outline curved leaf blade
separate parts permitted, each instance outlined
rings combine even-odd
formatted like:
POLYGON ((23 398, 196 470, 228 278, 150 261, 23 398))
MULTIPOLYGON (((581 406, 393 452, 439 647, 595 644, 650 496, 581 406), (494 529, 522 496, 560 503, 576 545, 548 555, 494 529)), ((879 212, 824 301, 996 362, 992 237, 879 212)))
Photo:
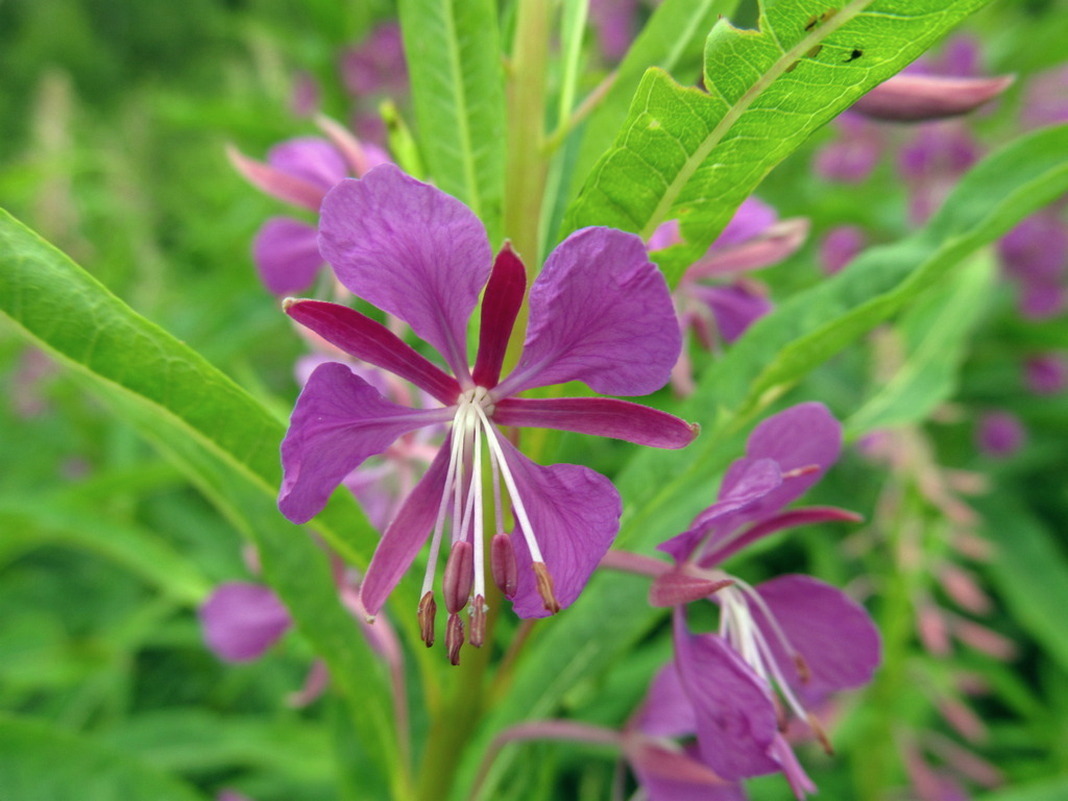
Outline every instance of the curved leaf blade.
POLYGON ((612 148, 597 162, 565 218, 564 234, 587 225, 605 225, 639 233, 647 239, 663 221, 678 219, 684 243, 657 254, 657 260, 674 286, 687 266, 703 254, 744 199, 750 195, 766 174, 816 130, 869 90, 907 65, 959 21, 988 0, 855 0, 837 5, 821 0, 781 0, 762 13, 760 31, 740 30, 723 19, 710 31, 705 50, 705 91, 681 86, 662 70, 650 69, 641 82, 627 118, 612 148))

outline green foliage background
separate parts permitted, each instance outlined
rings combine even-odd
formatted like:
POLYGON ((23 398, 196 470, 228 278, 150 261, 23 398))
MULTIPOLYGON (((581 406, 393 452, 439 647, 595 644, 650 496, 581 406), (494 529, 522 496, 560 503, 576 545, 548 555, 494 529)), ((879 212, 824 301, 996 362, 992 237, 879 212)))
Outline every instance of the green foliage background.
MULTIPOLYGON (((338 55, 394 10, 385 2, 193 0, 180 6, 160 0, 11 0, 0 7, 0 204, 80 264, 86 272, 9 219, 3 222, 0 431, 0 799, 205 799, 230 786, 259 801, 383 798, 398 779, 380 766, 394 756, 380 734, 390 728, 384 682, 356 628, 334 598, 325 560, 305 535, 273 514, 274 449, 297 389, 291 372, 302 345, 252 272, 248 245, 257 225, 280 208, 245 185, 225 161, 225 142, 257 155, 282 138, 313 131, 288 108, 293 75, 305 69, 322 84, 324 111, 342 119, 354 108, 339 79, 338 55), (256 541, 268 576, 303 625, 262 661, 239 667, 222 666, 202 645, 194 609, 221 580, 250 579, 241 543, 256 541), (329 661, 337 690, 306 710, 286 705, 316 653, 329 661), (81 332, 96 321, 113 323, 111 339, 82 350, 81 332), (153 364, 193 370, 171 386, 153 364), (194 387, 215 405, 198 411, 196 396, 174 399, 194 387)), ((982 622, 1013 642, 1015 656, 1000 661, 963 646, 940 658, 920 649, 910 628, 915 605, 930 596, 949 603, 936 575, 896 571, 892 535, 873 523, 867 538, 835 528, 798 532, 737 563, 748 579, 805 569, 836 583, 867 582, 893 658, 870 695, 851 699, 834 761, 803 753, 826 798, 891 798, 907 784, 894 748, 911 731, 958 738, 931 703, 964 670, 988 689, 970 700, 986 731, 972 746, 1002 771, 1005 789, 975 791, 990 801, 1043 801, 1068 794, 1068 548, 1063 523, 1068 509, 1068 402, 1022 391, 1021 359, 1068 343, 1068 319, 1022 323, 987 246, 1015 220, 1065 193, 1065 133, 1045 133, 1000 153, 968 179, 947 211, 918 233, 907 224, 905 191, 889 158, 860 186, 828 184, 812 171, 813 152, 834 134, 821 128, 797 152, 769 160, 758 193, 785 217, 808 216, 814 232, 801 252, 763 275, 781 307, 703 375, 697 396, 680 405, 665 391, 657 401, 706 424, 698 447, 683 455, 641 454, 616 444, 555 435, 538 444, 544 458, 578 458, 617 477, 630 506, 621 543, 642 550, 679 528, 712 498, 714 474, 738 454, 745 429, 774 407, 820 398, 845 420, 852 439, 889 422, 923 430, 940 465, 985 474, 989 488, 975 501, 995 557, 969 565, 996 603, 982 622), (972 433, 979 411, 1008 408, 1024 420, 1030 440, 1018 456, 999 462, 977 454, 972 433), (861 224, 879 245, 833 281, 818 271, 817 243, 828 227, 861 224), (885 386, 869 374, 873 347, 864 335, 885 319, 904 343, 904 364, 885 386)), ((599 578, 570 614, 543 624, 509 695, 492 712, 457 769, 466 786, 497 727, 536 713, 617 725, 632 711, 670 647, 660 617, 645 608, 640 581, 599 578)), ((989 151, 1013 141, 1027 78, 1058 63, 1068 34, 1068 13, 1061 2, 994 3, 967 21, 990 73, 1016 73, 1018 82, 997 105, 969 122, 989 151)), ((610 798, 615 756, 592 748, 532 743, 508 749, 497 764, 495 798, 610 798)), ((612 143, 634 89, 656 80, 623 63, 621 86, 586 123, 587 139, 564 141, 549 179, 561 200, 544 210, 547 229, 605 222, 590 195, 568 209, 590 165, 612 143)), ((724 4, 664 2, 695 36, 671 51, 657 28, 636 48, 684 82, 697 76, 704 28, 724 4)), ((874 516, 888 473, 852 453, 809 498, 874 516)), ((468 165, 421 145, 427 170, 472 177, 489 215, 498 214, 503 158, 491 136, 468 165)), ((339 496, 315 528, 357 564, 365 562, 375 539, 354 504, 339 496)), ((932 565, 944 551, 944 521, 906 487, 932 565)), ((587 36, 573 72, 554 77, 581 95, 594 87, 597 68, 587 36)), ((759 175, 703 213, 709 240, 759 175)), ((440 654, 412 653, 410 681, 447 688, 452 678, 427 680, 440 654)), ((413 108, 400 107, 417 134, 439 113, 417 92, 413 108)), ((788 797, 780 778, 752 782, 753 798, 770 801, 788 797)), ((493 14, 493 3, 439 3, 440 13, 493 14)), ((499 67, 471 43, 475 86, 499 67)), ((476 131, 492 126, 495 115, 476 102, 464 111, 476 131)), ((416 741, 430 725, 413 690, 416 741)), ((508 4, 500 5, 503 40, 515 23, 508 4)), ((751 23, 755 9, 743 1, 732 19, 751 23)), ((400 3, 411 16, 426 4, 400 3)))

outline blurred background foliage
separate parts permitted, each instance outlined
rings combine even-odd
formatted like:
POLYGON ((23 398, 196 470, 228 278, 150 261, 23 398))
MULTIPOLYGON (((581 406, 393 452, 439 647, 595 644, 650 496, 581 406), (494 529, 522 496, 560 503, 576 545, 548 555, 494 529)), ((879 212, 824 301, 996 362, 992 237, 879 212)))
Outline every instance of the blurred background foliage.
MULTIPOLYGON (((1019 317, 1012 290, 998 282, 977 306, 960 362, 946 368, 951 394, 925 422, 896 431, 898 465, 854 449, 808 499, 859 510, 869 521, 857 530, 805 530, 746 557, 747 579, 802 569, 848 586, 871 603, 887 637, 888 663, 870 693, 846 702, 858 712, 836 736, 844 756, 804 755, 825 798, 924 798, 902 758, 920 752, 942 779, 950 774, 973 795, 1000 801, 1051 801, 1068 797, 1068 406, 1063 393, 1039 396, 1024 389, 1024 359, 1068 345, 1068 316, 1032 321, 1019 317), (1016 414, 1027 434, 1023 447, 1005 458, 985 454, 975 445, 978 416, 994 408, 1016 414), (942 649, 936 633, 918 638, 915 624, 934 608, 958 635, 942 649), (944 479, 954 499, 977 510, 974 519, 930 489, 944 479), (970 599, 962 571, 987 601, 970 599)), ((299 75, 315 78, 325 113, 346 120, 357 106, 340 79, 339 59, 391 12, 390 3, 323 0, 9 0, 0 6, 0 204, 66 251, 135 309, 196 348, 284 417, 297 389, 291 372, 302 345, 252 270, 248 244, 257 226, 280 206, 249 187, 227 163, 227 141, 258 157, 279 139, 313 132, 312 121, 293 112, 291 98, 299 75)), ((259 801, 362 797, 344 768, 351 746, 330 696, 302 710, 285 703, 302 682, 312 653, 296 634, 257 663, 224 666, 203 645, 194 608, 219 581, 250 578, 239 536, 173 468, 4 323, 0 325, 0 431, 0 710, 79 737, 75 762, 99 746, 184 781, 208 798, 230 786, 259 801)), ((829 127, 770 176, 758 194, 786 217, 807 216, 813 232, 803 250, 761 276, 778 299, 820 281, 819 243, 833 225, 857 224, 872 242, 892 241, 909 230, 907 199, 892 153, 913 132, 888 125, 889 150, 870 177, 857 185, 827 182, 813 170, 814 154, 836 136, 829 127)), ((986 74, 1016 74, 1016 83, 993 108, 968 117, 968 126, 986 150, 1020 133, 1020 107, 1032 76, 1063 62, 1068 7, 1057 0, 994 3, 969 22, 986 74)), ((510 793, 515 798, 608 798, 616 769, 614 756, 550 743, 528 746, 510 793)), ((649 674, 668 652, 662 631, 597 686, 575 687, 566 710, 579 719, 618 724, 640 700, 649 674)), ((792 397, 823 400, 846 420, 877 379, 871 369, 893 344, 873 337, 815 372, 792 397)), ((562 438, 554 447, 611 473, 617 446, 562 438)), ((784 782, 771 776, 751 784, 754 799, 786 799, 784 782)), ((908 335, 902 320, 883 339, 908 335)))

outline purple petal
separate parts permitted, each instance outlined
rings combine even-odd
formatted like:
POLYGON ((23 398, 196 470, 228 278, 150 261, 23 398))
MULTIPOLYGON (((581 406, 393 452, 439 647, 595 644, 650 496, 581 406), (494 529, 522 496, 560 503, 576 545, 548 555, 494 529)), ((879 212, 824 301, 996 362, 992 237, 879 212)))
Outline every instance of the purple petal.
POLYGON ((198 611, 207 646, 222 659, 229 662, 243 662, 257 659, 287 631, 292 623, 288 611, 270 588, 253 583, 232 582, 219 585, 198 611))
POLYGON ((785 575, 760 584, 755 588, 789 641, 803 659, 811 676, 806 681, 800 676, 794 663, 757 604, 751 606, 752 613, 776 656, 776 660, 793 689, 801 691, 811 704, 836 691, 863 686, 869 682, 881 659, 881 642, 879 633, 866 610, 838 589, 808 576, 800 575, 785 575))
POLYGON ((719 236, 713 243, 710 249, 722 250, 740 245, 766 232, 779 219, 775 209, 754 196, 750 196, 738 207, 730 221, 719 236))
POLYGON ((721 535, 730 532, 734 527, 735 513, 750 509, 780 487, 783 482, 782 472, 778 463, 773 459, 766 458, 750 459, 739 459, 732 465, 721 487, 717 501, 697 516, 687 530, 656 547, 681 562, 689 559, 695 550, 710 533, 717 532, 721 535))
POLYGON ((658 743, 642 740, 629 745, 626 749, 627 758, 640 784, 651 801, 745 801, 746 794, 739 784, 726 782, 699 761, 697 757, 687 751, 669 749, 658 743))
POLYGON ((268 194, 281 200, 313 210, 318 210, 326 190, 319 185, 259 161, 249 158, 232 146, 227 146, 227 155, 232 165, 252 184, 268 194))
POLYGON ((693 705, 682 685, 674 659, 659 670, 651 685, 643 704, 636 717, 637 728, 645 734, 655 737, 682 737, 695 734, 697 726, 693 705))
POLYGON ((730 247, 718 249, 714 245, 707 255, 687 269, 685 280, 692 280, 705 277, 757 270, 779 262, 796 252, 804 242, 808 234, 809 224, 807 219, 799 218, 781 222, 746 240, 730 247))
POLYGON ((507 242, 496 258, 485 291, 482 304, 479 346, 472 378, 476 385, 492 388, 498 384, 501 370, 513 328, 524 298, 526 287, 526 276, 523 264, 507 242))
POLYGON ((818 174, 828 180, 850 183, 860 183, 868 177, 881 159, 884 149, 883 135, 875 125, 856 115, 846 112, 837 119, 835 124, 840 132, 839 138, 825 146, 818 152, 815 167, 818 174))
POLYGON ((253 242, 253 255, 260 278, 270 293, 280 297, 305 291, 312 285, 319 269, 324 263, 318 249, 316 228, 299 220, 285 217, 274 217, 266 221, 258 231, 253 242))
MULTIPOLYGON (((578 596, 617 534, 622 507, 618 492, 607 478, 585 467, 567 464, 544 466, 534 463, 503 438, 499 439, 532 526, 534 535, 554 584, 555 596, 562 609, 571 604, 578 596)), ((513 603, 515 613, 522 618, 544 617, 549 614, 537 589, 532 559, 519 524, 512 535, 518 571, 518 588, 513 603)))
POLYGON ((445 486, 451 447, 451 433, 425 474, 404 502, 396 516, 383 535, 368 567, 360 588, 360 599, 368 614, 377 615, 390 593, 407 570, 430 534, 435 523, 445 486))
POLYGON ((773 309, 773 305, 762 295, 752 291, 741 283, 727 286, 717 286, 709 287, 701 286, 693 287, 690 291, 709 306, 715 320, 716 326, 724 340, 729 343, 738 339, 754 322, 767 314, 773 309))
POLYGON ((1063 277, 1068 266, 1068 227, 1055 212, 1043 211, 1026 218, 1006 234, 999 242, 999 250, 1005 271, 1008 275, 1024 283, 1055 284, 1063 277))
POLYGON ((1011 76, 992 78, 968 78, 907 74, 898 74, 872 89, 852 106, 852 110, 874 119, 896 121, 927 121, 965 114, 988 102, 1003 92, 1015 79, 1011 76))
POLYGON ((1032 320, 1042 320, 1057 316, 1064 310, 1067 301, 1065 288, 1054 284, 1045 284, 1035 283, 1022 287, 1018 305, 1023 316, 1032 320))
POLYGON ((707 574, 703 571, 697 570, 689 563, 684 563, 678 567, 658 575, 653 581, 649 593, 649 605, 656 607, 672 607, 693 602, 710 596, 722 589, 735 583, 733 578, 724 578, 722 572, 717 576, 707 574))
POLYGON ((1019 418, 1013 413, 1002 411, 991 411, 981 416, 977 433, 977 441, 980 450, 987 455, 999 458, 1003 458, 1013 455, 1022 447, 1026 438, 1026 432, 1019 418))
POLYGON ((384 451, 401 435, 426 425, 451 419, 451 409, 425 411, 408 409, 392 403, 343 364, 330 362, 315 369, 297 400, 281 450, 284 476, 279 496, 279 508, 286 517, 297 524, 307 522, 323 508, 333 491, 345 477, 370 456, 384 451))
POLYGON ((776 713, 771 690, 724 640, 716 635, 692 635, 687 631, 681 613, 675 615, 676 662, 683 689, 693 704, 697 725, 697 738, 702 761, 722 777, 732 781, 776 771, 780 765, 766 754, 778 733, 776 713))
POLYGON ((920 126, 914 139, 901 149, 898 161, 901 172, 906 178, 919 182, 929 181, 936 177, 954 178, 964 173, 978 158, 979 147, 966 128, 957 123, 951 121, 920 126))
POLYGON ((827 522, 861 522, 863 518, 852 512, 834 507, 808 507, 801 509, 794 509, 759 521, 743 534, 732 538, 720 547, 709 549, 702 555, 701 564, 706 567, 721 563, 735 553, 763 538, 779 531, 804 525, 827 522))
POLYGON ((682 241, 679 222, 677 219, 672 219, 661 224, 656 228, 647 241, 646 245, 648 252, 653 252, 668 248, 674 245, 678 244, 682 241))
POLYGON ((268 153, 267 161, 274 168, 319 187, 323 196, 339 182, 348 177, 348 170, 344 159, 337 149, 328 141, 315 137, 301 137, 285 141, 274 147, 268 153))
POLYGON ((323 201, 320 225, 320 250, 343 284, 359 297, 407 322, 416 334, 436 348, 462 382, 468 375, 466 352, 466 325, 489 276, 493 255, 483 226, 473 212, 456 199, 431 186, 411 178, 389 163, 372 169, 363 179, 342 181, 323 201))
POLYGON ((665 385, 681 349, 681 339, 670 294, 663 276, 648 259, 642 242, 637 236, 608 228, 586 228, 573 233, 551 253, 530 292, 530 320, 524 350, 516 370, 499 387, 501 396, 538 386, 582 380, 598 393, 620 395, 645 395, 665 385))
POLYGON ((498 424, 508 426, 547 428, 615 438, 647 446, 672 449, 686 447, 697 435, 699 428, 667 413, 642 405, 616 399, 584 397, 580 398, 539 399, 507 398, 496 404, 493 418, 498 424))
POLYGON ((746 475, 744 462, 755 459, 771 459, 777 462, 782 473, 815 466, 815 470, 790 478, 760 501, 755 508, 745 510, 750 519, 776 512, 799 497, 820 480, 829 467, 835 463, 840 455, 842 438, 841 425, 823 404, 816 402, 806 402, 789 408, 767 419, 755 428, 747 442, 746 458, 733 463, 724 479, 720 495, 733 494, 733 487, 746 475))
POLYGON ((825 274, 832 275, 842 270, 854 259, 864 246, 866 242, 866 237, 864 231, 856 226, 845 225, 836 227, 828 231, 820 246, 820 254, 821 266, 825 274))
POLYGON ((446 405, 454 404, 460 391, 457 381, 419 354, 380 323, 346 306, 324 301, 298 300, 284 303, 284 310, 288 315, 342 350, 361 360, 366 361, 413 383, 446 405))
POLYGON ((1027 387, 1032 392, 1039 395, 1048 395, 1061 393, 1068 384, 1068 360, 1059 354, 1050 353, 1033 356, 1027 359, 1025 363, 1025 374, 1027 387))
POLYGON ((798 801, 803 801, 809 793, 814 793, 818 790, 815 785, 807 775, 786 739, 783 735, 777 734, 771 748, 769 750, 769 755, 775 759, 788 782, 798 801))
POLYGON ((1021 116, 1029 128, 1068 122, 1068 95, 1063 88, 1068 85, 1068 66, 1060 66, 1034 76, 1028 83, 1021 116))

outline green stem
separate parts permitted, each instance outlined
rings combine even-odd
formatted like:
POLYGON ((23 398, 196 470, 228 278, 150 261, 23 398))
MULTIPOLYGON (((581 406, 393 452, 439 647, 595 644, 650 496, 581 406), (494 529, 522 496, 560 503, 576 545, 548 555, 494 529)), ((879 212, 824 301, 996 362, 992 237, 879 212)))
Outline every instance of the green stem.
MULTIPOLYGON (((549 40, 551 29, 551 0, 520 0, 508 82, 507 157, 503 220, 505 237, 510 240, 526 266, 529 287, 540 267, 540 223, 549 163, 549 157, 544 148, 549 40)), ((517 362, 528 319, 528 307, 524 302, 517 319, 504 364, 506 373, 517 362)))
POLYGON ((536 273, 539 262, 539 223, 548 163, 543 151, 547 88, 548 45, 551 25, 551 3, 547 0, 522 0, 519 4, 512 58, 511 78, 508 89, 508 135, 506 185, 504 205, 504 232, 526 263, 530 278, 536 273))

